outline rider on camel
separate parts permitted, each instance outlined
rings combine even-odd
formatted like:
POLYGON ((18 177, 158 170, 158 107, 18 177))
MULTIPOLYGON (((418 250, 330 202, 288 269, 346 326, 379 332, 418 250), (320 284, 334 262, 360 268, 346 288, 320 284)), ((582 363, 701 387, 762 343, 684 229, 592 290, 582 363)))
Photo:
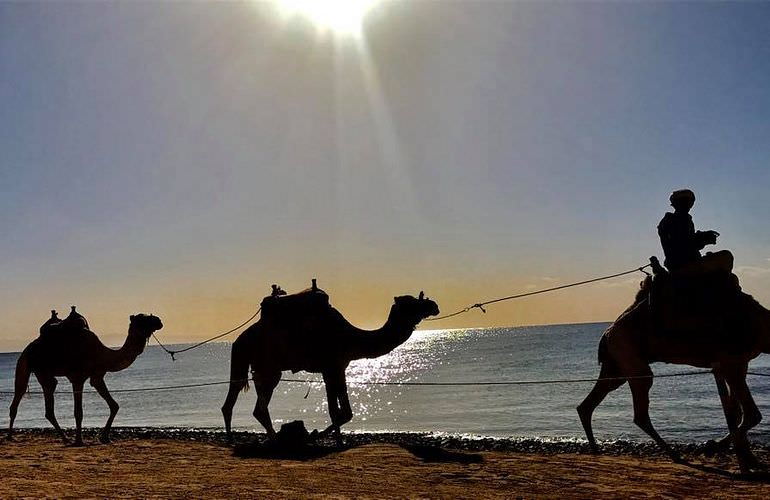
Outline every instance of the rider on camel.
POLYGON ((665 255, 664 264, 669 271, 678 275, 697 275, 712 271, 722 271, 731 272, 733 263, 733 255, 728 251, 709 253, 702 257, 700 252, 706 245, 715 244, 719 233, 713 230, 703 231, 696 231, 689 211, 693 207, 695 200, 695 194, 690 189, 681 189, 673 192, 670 197, 670 202, 675 211, 666 213, 658 226, 658 232, 665 255))

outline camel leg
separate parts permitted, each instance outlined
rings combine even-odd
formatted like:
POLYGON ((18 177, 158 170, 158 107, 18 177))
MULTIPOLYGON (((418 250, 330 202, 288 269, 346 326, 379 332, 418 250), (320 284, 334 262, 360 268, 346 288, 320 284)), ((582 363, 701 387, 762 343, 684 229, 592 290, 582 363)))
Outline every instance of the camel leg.
POLYGON ((9 426, 8 430, 7 439, 12 440, 13 429, 14 423, 17 413, 18 407, 25 393, 23 392, 16 391, 10 406, 9 413, 9 426))
POLYGON ((241 390, 247 390, 248 386, 249 370, 250 365, 248 351, 252 348, 247 341, 247 337, 240 336, 233 344, 231 350, 230 379, 228 393, 221 409, 225 425, 227 443, 232 443, 231 423, 233 409, 236 403, 241 390))
POLYGON ((327 400, 331 423, 321 434, 326 435, 330 433, 334 434, 336 440, 341 444, 341 426, 352 420, 352 411, 348 396, 344 368, 342 371, 326 372, 322 374, 324 379, 327 395, 327 400))
POLYGON ((75 439, 73 445, 76 446, 83 446, 82 435, 82 427, 83 409, 82 402, 84 381, 72 381, 74 408, 74 414, 76 429, 75 439))
POLYGON ((268 375, 255 373, 253 378, 257 394, 257 400, 253 414, 256 419, 261 423, 266 430, 268 438, 273 438, 276 434, 272 424, 271 418, 269 413, 268 406, 275 388, 279 384, 281 372, 279 372, 267 374, 268 375))
POLYGON ((745 473, 755 469, 764 469, 764 465, 758 461, 751 451, 747 436, 748 430, 758 424, 762 417, 746 383, 745 367, 741 369, 728 369, 719 374, 723 377, 741 408, 742 418, 737 427, 733 426, 730 430, 733 436, 733 443, 741 471, 745 473))
POLYGON ((237 401, 240 391, 243 389, 244 385, 242 381, 231 381, 229 387, 228 393, 221 409, 223 415, 225 426, 227 441, 230 442, 232 441, 231 425, 233 409, 237 401))
POLYGON ((624 379, 615 379, 618 375, 617 371, 611 368, 609 362, 604 362, 601 367, 599 377, 593 388, 580 405, 576 408, 590 446, 593 453, 598 453, 599 450, 595 440, 592 428, 592 416, 594 411, 609 393, 618 388, 627 381, 624 379))
POLYGON ((35 374, 43 390, 45 406, 45 417, 52 425, 57 432, 64 443, 68 443, 69 441, 66 435, 59 425, 54 412, 54 392, 58 383, 55 377, 35 374))
POLYGON ((104 381, 103 376, 95 376, 90 378, 90 384, 105 401, 109 407, 110 413, 105 425, 99 435, 100 442, 105 444, 110 442, 110 438, 109 436, 112 424, 119 409, 119 405, 112 397, 104 381))
POLYGON ((727 423, 728 427, 728 433, 716 442, 717 449, 722 450, 728 449, 733 440, 733 432, 736 430, 741 418, 741 409, 736 399, 729 389, 722 375, 715 371, 714 377, 727 423))
POLYGON ((645 378, 633 378, 629 377, 629 385, 631 389, 634 409, 634 423, 654 440, 658 446, 676 462, 680 462, 681 458, 677 453, 673 451, 657 432, 652 425, 649 415, 649 391, 653 383, 652 372, 648 365, 646 367, 633 375, 636 376, 650 376, 645 378))

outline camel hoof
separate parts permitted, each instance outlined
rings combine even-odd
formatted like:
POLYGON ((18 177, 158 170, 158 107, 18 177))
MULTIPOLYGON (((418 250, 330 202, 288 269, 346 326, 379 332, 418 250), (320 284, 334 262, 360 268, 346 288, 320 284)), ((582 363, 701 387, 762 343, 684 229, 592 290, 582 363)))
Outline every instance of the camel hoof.
POLYGON ((105 434, 100 434, 99 437, 99 441, 103 444, 107 444, 111 443, 111 440, 109 436, 105 434))
POLYGON ((69 446, 74 447, 83 447, 84 445, 83 441, 81 440, 76 440, 69 446))

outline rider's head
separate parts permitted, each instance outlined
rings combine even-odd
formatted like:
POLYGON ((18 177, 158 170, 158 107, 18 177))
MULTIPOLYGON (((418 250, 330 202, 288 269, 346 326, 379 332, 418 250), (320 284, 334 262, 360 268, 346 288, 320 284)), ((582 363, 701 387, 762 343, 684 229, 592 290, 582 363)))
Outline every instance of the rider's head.
POLYGON ((670 200, 671 206, 675 208, 675 210, 687 212, 693 207, 695 200, 695 195, 692 190, 687 189, 675 190, 671 195, 670 200))

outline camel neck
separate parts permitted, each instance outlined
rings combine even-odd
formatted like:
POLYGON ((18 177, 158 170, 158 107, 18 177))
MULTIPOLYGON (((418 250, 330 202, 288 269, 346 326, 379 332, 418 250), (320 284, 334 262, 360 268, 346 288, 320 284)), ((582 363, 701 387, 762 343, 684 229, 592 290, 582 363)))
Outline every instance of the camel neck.
POLYGON ((391 309, 391 312, 385 324, 380 329, 368 331, 360 330, 354 332, 351 349, 352 359, 371 358, 375 358, 388 353, 408 340, 415 329, 415 325, 399 315, 395 309, 391 309))
POLYGON ((106 370, 112 372, 119 371, 124 369, 131 365, 136 358, 143 352, 146 342, 139 333, 133 332, 129 327, 129 332, 123 345, 118 349, 110 349, 110 353, 107 359, 107 363, 106 370))

